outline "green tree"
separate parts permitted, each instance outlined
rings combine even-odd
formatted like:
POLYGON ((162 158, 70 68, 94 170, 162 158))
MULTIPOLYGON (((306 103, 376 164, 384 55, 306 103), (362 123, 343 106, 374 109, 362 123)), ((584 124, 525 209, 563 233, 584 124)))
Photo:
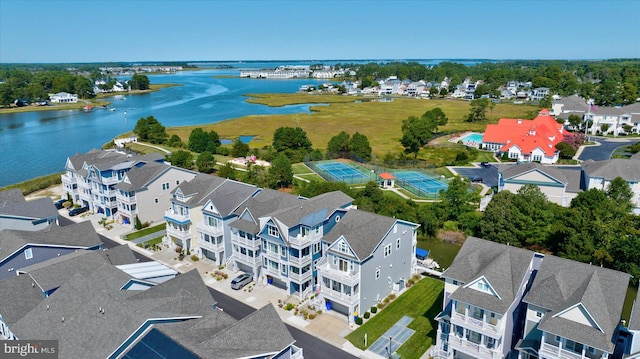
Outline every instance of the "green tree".
POLYGON ((442 87, 439 92, 440 97, 443 98, 448 94, 448 91, 446 87, 442 87))
POLYGON ((571 114, 570 116, 569 114, 568 121, 569 123, 574 129, 579 127, 581 125, 582 121, 582 117, 577 115, 571 114))
POLYGON ((177 134, 173 134, 169 139, 166 144, 167 146, 177 148, 183 148, 186 146, 185 145, 177 134))
POLYGON ((479 99, 473 100, 470 104, 471 108, 466 120, 468 122, 477 122, 486 120, 486 110, 489 104, 488 99, 479 99))
POLYGON ((167 156, 167 161, 173 165, 179 167, 187 169, 191 169, 193 166, 193 156, 190 151, 179 150, 174 152, 167 156))
POLYGON ((141 140, 145 142, 149 142, 155 144, 162 144, 166 142, 168 135, 164 126, 156 119, 152 116, 147 116, 149 117, 139 119, 136 124, 133 131, 141 140))
POLYGON ((327 151, 329 155, 333 158, 341 158, 339 157, 345 158, 349 152, 350 140, 350 136, 346 131, 342 131, 337 135, 332 137, 329 141, 327 145, 327 151))
POLYGON ((0 106, 8 106, 12 103, 13 95, 11 87, 8 84, 4 83, 0 83, 0 106))
POLYGON ((231 152, 231 156, 236 157, 244 157, 248 154, 250 149, 248 144, 243 143, 240 139, 241 138, 236 138, 233 142, 231 152))
POLYGON ((199 172, 208 173, 213 173, 215 170, 216 160, 212 153, 205 151, 198 155, 196 162, 197 167, 199 172))
POLYGON ((508 191, 502 191, 495 194, 485 209, 483 216, 478 225, 478 233, 480 237, 492 241, 505 244, 509 243, 513 245, 520 246, 519 242, 516 238, 520 237, 517 223, 521 223, 520 214, 514 203, 515 194, 508 191))
POLYGON ((214 131, 207 132, 200 128, 194 128, 190 134, 188 147, 191 151, 195 152, 200 153, 207 151, 215 154, 217 149, 221 144, 218 133, 214 131))
POLYGON ((293 181, 293 173, 291 163, 289 159, 283 154, 279 154, 272 162, 268 172, 270 181, 274 187, 284 188, 289 186, 293 181))
POLYGON ((407 153, 414 153, 415 157, 417 157, 418 152, 421 147, 428 143, 429 140, 433 138, 433 131, 437 126, 434 119, 431 115, 419 117, 411 116, 403 121, 402 130, 403 135, 400 141, 407 153))
POLYGON ((605 191, 608 198, 614 201, 623 213, 629 213, 633 207, 631 200, 633 197, 633 193, 629 185, 626 180, 620 177, 616 177, 610 182, 605 191))
POLYGON ((302 128, 298 127, 293 128, 289 127, 280 127, 274 132, 273 141, 273 147, 276 151, 281 152, 287 150, 302 150, 309 151, 312 149, 312 145, 305 132, 302 128))
POLYGON ((566 159, 570 159, 574 157, 576 153, 576 149, 572 146, 566 142, 560 142, 555 146, 558 151, 560 151, 560 158, 566 159))
POLYGON ((150 83, 149 79, 146 75, 140 74, 134 74, 129 82, 129 86, 130 86, 132 90, 146 90, 150 88, 150 83))
POLYGON ((75 93, 81 98, 91 98, 95 97, 93 90, 93 84, 90 79, 83 76, 77 76, 74 82, 73 91, 75 93))
POLYGON ((372 149, 369 143, 367 136, 356 132, 352 137, 350 142, 349 147, 351 154, 357 157, 366 161, 370 161, 372 154, 372 149))
POLYGON ((455 176, 451 181, 449 181, 447 189, 441 191, 440 196, 442 200, 442 206, 446 211, 446 216, 445 220, 457 220, 460 215, 467 212, 474 211, 477 207, 479 203, 479 198, 477 194, 469 191, 469 187, 467 182, 459 176, 455 176))
POLYGON ((550 96, 547 95, 542 99, 539 102, 538 107, 542 109, 542 108, 551 109, 552 105, 552 101, 550 96))
POLYGON ((237 175, 236 171, 233 167, 230 162, 226 162, 224 165, 219 167, 217 174, 219 177, 231 179, 236 179, 237 175))
POLYGON ((439 108, 435 108, 422 115, 425 116, 429 116, 432 119, 436 126, 435 127, 435 132, 438 133, 438 128, 441 126, 445 126, 448 122, 448 118, 444 112, 439 108), (427 113, 430 113, 430 115, 427 115, 427 113))

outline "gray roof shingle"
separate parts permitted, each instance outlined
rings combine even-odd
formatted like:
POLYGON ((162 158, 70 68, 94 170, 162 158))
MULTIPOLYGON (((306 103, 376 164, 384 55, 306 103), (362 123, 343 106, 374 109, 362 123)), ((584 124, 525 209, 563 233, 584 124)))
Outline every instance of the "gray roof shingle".
POLYGON ((620 319, 625 296, 630 278, 628 274, 553 256, 547 255, 543 260, 530 290, 523 301, 549 310, 539 324, 539 329, 608 352, 613 352, 614 343, 612 341, 614 331, 620 319), (558 315, 580 303, 597 324, 602 331, 587 325, 566 319, 558 315))
POLYGON ((258 187, 251 185, 231 180, 227 180, 219 186, 202 200, 203 204, 210 200, 223 218, 228 216, 250 197, 258 191, 258 187))
MULTIPOLYGON (((191 180, 182 182, 176 189, 171 192, 173 196, 179 190, 186 197, 191 197, 185 202, 179 202, 182 204, 192 207, 204 204, 203 200, 217 188, 227 180, 227 179, 216 176, 200 173, 191 180)), ((171 200, 175 202, 175 199, 171 200)))
POLYGON ((375 249, 396 222, 396 219, 356 209, 350 209, 345 214, 329 233, 324 236, 323 240, 332 243, 343 236, 360 261, 362 261, 372 255, 375 249))
POLYGON ((610 160, 597 161, 589 160, 582 162, 582 169, 591 177, 600 177, 606 180, 612 180, 617 177, 621 177, 627 181, 640 182, 640 160, 634 159, 608 159, 610 160))

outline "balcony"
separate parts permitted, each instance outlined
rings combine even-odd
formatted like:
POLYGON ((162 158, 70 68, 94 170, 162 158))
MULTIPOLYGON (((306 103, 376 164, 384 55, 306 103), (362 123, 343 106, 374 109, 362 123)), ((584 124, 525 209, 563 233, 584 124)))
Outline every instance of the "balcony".
POLYGON ((315 238, 312 236, 306 235, 308 236, 303 236, 299 234, 296 236, 290 236, 288 239, 291 246, 295 248, 303 248, 308 246, 311 245, 315 238))
POLYGON ((137 202, 136 200, 136 196, 134 195, 130 196, 126 195, 124 195, 118 192, 116 195, 116 198, 118 202, 129 204, 132 204, 137 202))
POLYGON ((292 271, 289 271, 289 278, 299 283, 303 283, 311 279, 312 273, 311 269, 304 273, 296 273, 292 271))
POLYGON ((352 304, 357 304, 360 298, 360 293, 351 294, 347 294, 343 292, 337 291, 322 285, 320 288, 320 294, 326 299, 343 303, 352 304))
POLYGON ((196 230, 199 232, 203 233, 208 234, 213 237, 218 237, 223 235, 223 228, 221 227, 215 227, 204 224, 206 223, 201 222, 201 223, 196 224, 196 230))
POLYGON ((190 221, 190 219, 188 215, 186 215, 180 214, 170 209, 166 211, 165 212, 165 217, 167 220, 171 220, 171 221, 183 224, 191 222, 190 221))
POLYGON ((168 226, 167 225, 166 230, 167 235, 183 240, 190 239, 191 237, 191 231, 189 230, 182 230, 175 228, 172 226, 168 226))
POLYGON ((249 266, 253 268, 258 268, 261 264, 261 258, 259 255, 254 257, 252 257, 246 254, 242 254, 238 252, 234 252, 233 254, 233 258, 238 262, 242 263, 249 266))
MULTIPOLYGON (((567 350, 555 345, 547 343, 543 341, 541 344, 539 354, 540 352, 540 356, 563 359, 578 359, 589 358, 585 354, 584 358, 581 354, 570 351, 567 350)), ((600 358, 601 356, 590 355, 590 356, 600 358)))
POLYGON ((76 177, 65 174, 64 173, 61 177, 62 182, 66 184, 77 184, 77 182, 78 182, 76 177))
POLYGON ((352 287, 360 282, 359 269, 356 268, 355 270, 346 272, 335 268, 331 268, 330 264, 325 261, 324 263, 320 263, 317 268, 320 276, 324 277, 343 283, 352 287))
POLYGON ((449 343, 450 349, 454 349, 471 355, 476 358, 485 359, 496 359, 501 357, 501 354, 496 351, 492 349, 489 349, 483 345, 474 343, 466 339, 450 333, 449 338, 449 343))
POLYGON ((235 234, 232 233, 231 238, 232 243, 237 243, 248 249, 257 250, 257 249, 260 245, 261 241, 257 239, 249 239, 245 237, 235 234))
POLYGON ((312 259, 312 255, 308 255, 301 257, 289 256, 289 262, 297 266, 303 266, 311 263, 312 259))
POLYGON ((199 239, 198 243, 200 247, 210 251, 217 252, 223 250, 224 250, 224 240, 219 243, 208 242, 204 240, 200 239, 199 239))
POLYGON ((465 326, 476 331, 480 331, 486 333, 494 334, 498 333, 498 329, 499 321, 494 325, 479 319, 474 318, 458 312, 453 310, 453 314, 451 322, 457 324, 463 323, 467 325, 465 326))

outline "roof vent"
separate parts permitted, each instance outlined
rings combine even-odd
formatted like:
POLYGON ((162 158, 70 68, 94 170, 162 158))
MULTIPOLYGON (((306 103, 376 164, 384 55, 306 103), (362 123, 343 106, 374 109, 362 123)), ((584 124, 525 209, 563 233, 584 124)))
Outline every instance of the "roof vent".
POLYGON ((62 317, 61 320, 63 323, 65 321, 64 317, 62 317))
POLYGON ((46 310, 49 310, 50 306, 48 304, 46 307, 46 310))
POLYGON ((35 287, 35 285, 32 281, 31 286, 34 287, 35 287))

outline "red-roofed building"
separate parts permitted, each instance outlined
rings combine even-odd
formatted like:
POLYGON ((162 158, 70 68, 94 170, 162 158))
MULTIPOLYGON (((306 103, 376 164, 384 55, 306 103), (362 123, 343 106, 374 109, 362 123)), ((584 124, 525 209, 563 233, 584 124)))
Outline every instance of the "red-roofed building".
POLYGON ((563 125, 556 122, 547 109, 541 110, 536 118, 532 120, 513 119, 501 118, 497 124, 488 125, 483 137, 483 145, 486 149, 491 150, 501 155, 507 152, 509 158, 516 159, 522 162, 529 162, 534 161, 547 164, 555 163, 558 159, 558 152, 555 147, 557 143, 561 142, 563 138, 563 125))
POLYGON ((380 178, 380 182, 381 187, 386 188, 393 188, 394 184, 395 176, 388 172, 383 172, 378 175, 380 178))

